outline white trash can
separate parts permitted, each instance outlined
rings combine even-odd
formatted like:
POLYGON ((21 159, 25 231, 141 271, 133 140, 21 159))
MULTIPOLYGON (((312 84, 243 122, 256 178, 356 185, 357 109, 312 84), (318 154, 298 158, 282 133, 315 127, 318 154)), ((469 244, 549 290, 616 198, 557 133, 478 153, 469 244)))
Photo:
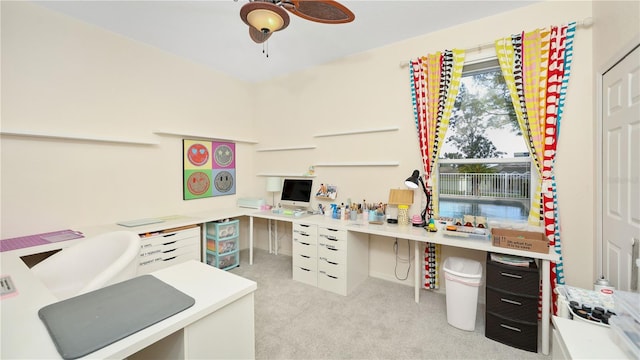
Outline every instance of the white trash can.
POLYGON ((453 326, 462 330, 473 331, 475 327, 477 308, 478 293, 482 278, 482 264, 474 260, 456 257, 448 257, 443 264, 443 269, 445 273, 446 285, 446 296, 447 318, 448 323, 453 326))

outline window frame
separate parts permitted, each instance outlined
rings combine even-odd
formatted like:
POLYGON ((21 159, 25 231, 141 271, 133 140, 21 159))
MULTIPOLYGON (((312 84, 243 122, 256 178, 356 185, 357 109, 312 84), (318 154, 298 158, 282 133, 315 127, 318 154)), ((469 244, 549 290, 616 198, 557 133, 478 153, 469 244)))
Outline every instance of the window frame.
MULTIPOLYGON (((440 158, 440 153, 435 167, 433 176, 438 179, 436 188, 432 188, 432 197, 437 197, 438 208, 433 210, 440 216, 440 188, 441 184, 440 177, 440 166, 450 164, 460 165, 465 164, 490 163, 508 163, 529 162, 529 209, 531 209, 535 198, 535 193, 536 185, 539 180, 539 174, 531 156, 524 157, 520 158, 516 157, 471 159, 448 159, 440 158)), ((465 62, 462 72, 462 77, 469 76, 498 69, 499 71, 500 67, 495 51, 491 56, 482 54, 465 62)), ((520 222, 512 219, 497 219, 502 223, 511 224, 520 222)))

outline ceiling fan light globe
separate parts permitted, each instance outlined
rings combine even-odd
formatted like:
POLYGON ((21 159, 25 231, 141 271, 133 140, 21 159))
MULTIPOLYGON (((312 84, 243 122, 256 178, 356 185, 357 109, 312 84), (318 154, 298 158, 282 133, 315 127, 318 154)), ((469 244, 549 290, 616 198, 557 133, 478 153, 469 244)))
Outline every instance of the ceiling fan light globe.
POLYGON ((249 24, 258 30, 266 34, 272 32, 280 30, 284 24, 284 19, 278 14, 272 11, 264 9, 258 9, 252 11, 247 14, 247 20, 249 24))
POLYGON ((281 7, 270 2, 260 1, 253 1, 243 5, 240 11, 240 16, 244 23, 254 28, 264 34, 270 34, 273 32, 281 30, 287 27, 290 21, 288 13, 281 7))

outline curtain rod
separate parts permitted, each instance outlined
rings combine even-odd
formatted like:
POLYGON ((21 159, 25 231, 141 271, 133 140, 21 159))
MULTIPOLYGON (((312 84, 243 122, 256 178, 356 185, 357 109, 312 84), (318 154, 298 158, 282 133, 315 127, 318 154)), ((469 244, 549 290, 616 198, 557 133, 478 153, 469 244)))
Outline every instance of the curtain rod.
MULTIPOLYGON (((593 24, 594 22, 593 17, 588 17, 576 22, 576 27, 590 28, 593 24)), ((464 49, 465 53, 469 51, 476 50, 478 51, 496 46, 494 42, 490 43, 486 43, 478 45, 464 49)), ((401 68, 408 67, 409 64, 408 61, 404 61, 399 64, 401 68)))

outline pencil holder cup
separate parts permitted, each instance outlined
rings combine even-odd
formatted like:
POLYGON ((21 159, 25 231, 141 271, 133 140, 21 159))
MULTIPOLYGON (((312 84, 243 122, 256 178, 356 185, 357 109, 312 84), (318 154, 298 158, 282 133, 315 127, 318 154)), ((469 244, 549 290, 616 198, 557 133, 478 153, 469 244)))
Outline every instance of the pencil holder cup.
POLYGON ((408 206, 406 205, 398 205, 398 215, 397 219, 399 225, 407 225, 409 224, 408 211, 408 206))

